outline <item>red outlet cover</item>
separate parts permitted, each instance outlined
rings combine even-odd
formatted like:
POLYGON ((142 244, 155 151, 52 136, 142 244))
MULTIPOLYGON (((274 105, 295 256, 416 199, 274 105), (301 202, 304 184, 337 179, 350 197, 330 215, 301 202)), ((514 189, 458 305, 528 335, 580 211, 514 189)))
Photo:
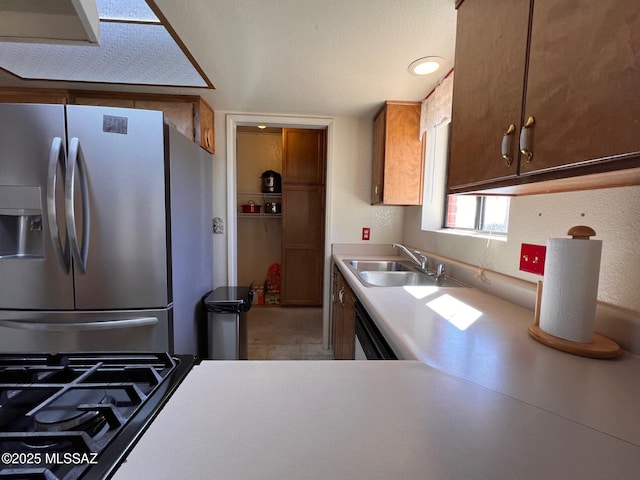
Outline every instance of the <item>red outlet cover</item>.
POLYGON ((363 227, 362 230, 362 240, 370 240, 370 228, 368 227, 363 227))
POLYGON ((544 275, 544 267, 546 255, 546 246, 536 245, 523 243, 521 247, 520 262, 519 270, 540 275, 544 275))

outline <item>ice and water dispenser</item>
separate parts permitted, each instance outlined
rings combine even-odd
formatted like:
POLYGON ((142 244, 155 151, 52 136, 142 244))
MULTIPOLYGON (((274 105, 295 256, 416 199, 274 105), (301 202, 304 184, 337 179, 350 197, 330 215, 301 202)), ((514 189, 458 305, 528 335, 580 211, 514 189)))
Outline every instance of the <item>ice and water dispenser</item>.
POLYGON ((0 258, 44 258, 43 222, 40 187, 16 186, 0 186, 0 258))

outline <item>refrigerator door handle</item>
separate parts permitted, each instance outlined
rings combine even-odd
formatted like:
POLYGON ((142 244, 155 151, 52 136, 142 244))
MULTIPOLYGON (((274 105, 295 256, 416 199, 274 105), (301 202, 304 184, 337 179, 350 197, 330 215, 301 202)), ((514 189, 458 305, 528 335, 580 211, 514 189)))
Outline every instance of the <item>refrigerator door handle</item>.
POLYGON ((47 211, 50 236, 54 250, 61 266, 66 275, 69 273, 71 264, 69 246, 68 235, 65 235, 65 245, 63 247, 58 225, 58 220, 56 204, 57 171, 60 164, 64 183, 65 169, 65 155, 61 137, 54 137, 52 141, 49 159, 47 193, 47 211))
POLYGON ((0 326, 5 327, 23 330, 38 331, 57 331, 61 332, 72 331, 85 331, 108 330, 158 325, 159 321, 157 317, 143 317, 139 318, 91 322, 61 323, 53 323, 47 322, 43 323, 37 322, 28 322, 16 320, 0 320, 0 326))
POLYGON ((86 167, 82 157, 78 138, 75 137, 70 140, 66 180, 65 181, 65 203, 66 219, 71 252, 78 269, 79 273, 86 273, 88 255, 90 232, 90 220, 88 192, 88 185, 86 167), (74 192, 76 169, 79 177, 82 208, 83 236, 82 241, 82 247, 79 246, 76 223, 75 206, 74 200, 75 196, 74 192))

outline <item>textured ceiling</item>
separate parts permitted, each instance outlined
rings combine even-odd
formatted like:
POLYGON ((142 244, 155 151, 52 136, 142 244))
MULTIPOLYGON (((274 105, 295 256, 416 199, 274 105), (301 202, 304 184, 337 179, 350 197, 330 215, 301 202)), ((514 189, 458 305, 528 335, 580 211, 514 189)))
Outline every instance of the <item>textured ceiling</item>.
MULTIPOLYGON (((453 0, 194 0, 179 2, 172 0, 154 0, 156 4, 216 89, 125 88, 134 91, 201 94, 218 110, 249 113, 327 116, 346 115, 370 115, 386 100, 420 100, 453 65, 456 14, 453 0), (440 71, 425 77, 411 76, 406 69, 413 60, 428 55, 442 56, 446 62, 440 71)), ((53 84, 45 82, 20 82, 4 74, 0 76, 0 85, 55 86, 77 88, 77 84, 53 84)), ((118 90, 123 88, 101 85, 100 89, 118 90)), ((84 83, 81 88, 95 88, 84 83)))

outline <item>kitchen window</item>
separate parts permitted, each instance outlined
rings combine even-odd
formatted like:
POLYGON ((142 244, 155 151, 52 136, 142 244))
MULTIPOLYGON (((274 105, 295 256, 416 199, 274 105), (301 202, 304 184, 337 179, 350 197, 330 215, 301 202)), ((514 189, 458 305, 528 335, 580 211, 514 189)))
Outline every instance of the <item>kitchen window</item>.
POLYGON ((446 228, 452 228, 475 231, 479 233, 491 233, 506 234, 508 229, 509 197, 503 196, 479 196, 457 195, 448 195, 446 213, 444 224, 446 228))
POLYGON ((453 72, 450 72, 422 103, 420 127, 421 138, 426 133, 424 156, 424 183, 421 219, 421 229, 428 231, 436 231, 443 228, 465 230, 480 233, 506 234, 508 226, 509 197, 501 196, 446 195, 446 171, 448 160, 452 97, 453 93, 453 72))

